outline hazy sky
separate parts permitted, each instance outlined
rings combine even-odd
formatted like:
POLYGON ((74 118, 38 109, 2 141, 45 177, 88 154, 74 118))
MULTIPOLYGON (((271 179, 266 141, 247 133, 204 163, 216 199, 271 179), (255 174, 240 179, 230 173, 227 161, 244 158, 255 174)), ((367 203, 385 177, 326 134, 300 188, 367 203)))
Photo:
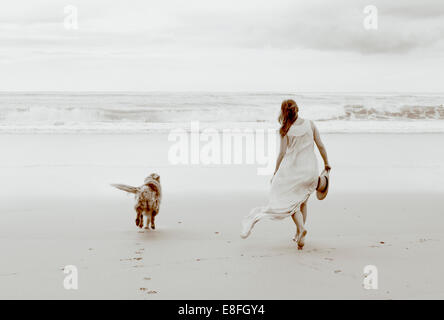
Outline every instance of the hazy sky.
POLYGON ((211 91, 366 91, 444 91, 444 1, 440 0, 368 0, 305 0, 85 0, 3 0, 0 15, 0 90, 91 91, 111 90, 128 91, 178 90, 211 91), (368 4, 378 7, 378 30, 367 30, 363 27, 364 9, 368 4), (65 5, 74 5, 78 10, 78 30, 69 30, 64 27, 65 5))

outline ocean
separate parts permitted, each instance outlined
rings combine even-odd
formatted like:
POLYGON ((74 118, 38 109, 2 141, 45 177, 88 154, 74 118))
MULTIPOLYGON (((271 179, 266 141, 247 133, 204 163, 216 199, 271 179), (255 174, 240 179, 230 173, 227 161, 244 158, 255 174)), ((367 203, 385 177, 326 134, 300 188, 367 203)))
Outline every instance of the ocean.
POLYGON ((272 92, 268 93, 174 92, 89 92, 85 93, 59 92, 1 92, 0 97, 0 133, 136 133, 168 131, 177 128, 189 128, 191 122, 197 121, 201 122, 201 128, 212 127, 219 129, 228 128, 278 128, 277 119, 282 99, 293 99, 298 103, 301 117, 313 120, 323 132, 347 133, 360 132, 378 132, 409 133, 444 132, 444 93, 426 94, 377 93, 298 93, 272 92))

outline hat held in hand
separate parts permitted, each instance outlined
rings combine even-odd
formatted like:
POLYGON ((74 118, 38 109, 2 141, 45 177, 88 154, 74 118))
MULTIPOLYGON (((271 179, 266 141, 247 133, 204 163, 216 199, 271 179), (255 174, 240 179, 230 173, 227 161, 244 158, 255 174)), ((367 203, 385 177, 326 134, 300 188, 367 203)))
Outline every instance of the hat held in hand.
POLYGON ((319 200, 323 200, 327 196, 329 187, 329 170, 324 170, 319 177, 318 181, 318 185, 316 189, 316 195, 319 200))

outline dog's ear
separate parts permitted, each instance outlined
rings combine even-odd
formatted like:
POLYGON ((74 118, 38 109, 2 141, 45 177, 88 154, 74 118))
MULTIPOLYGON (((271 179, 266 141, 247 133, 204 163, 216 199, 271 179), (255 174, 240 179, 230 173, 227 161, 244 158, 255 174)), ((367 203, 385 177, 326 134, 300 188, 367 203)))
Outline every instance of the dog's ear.
POLYGON ((160 176, 158 174, 154 173, 150 175, 152 178, 158 182, 160 182, 160 176))

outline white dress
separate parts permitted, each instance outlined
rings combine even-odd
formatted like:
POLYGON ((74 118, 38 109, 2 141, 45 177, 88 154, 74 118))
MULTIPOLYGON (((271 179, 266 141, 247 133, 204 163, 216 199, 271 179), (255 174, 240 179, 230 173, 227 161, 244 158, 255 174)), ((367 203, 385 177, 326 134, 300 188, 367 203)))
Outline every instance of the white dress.
POLYGON ((301 204, 305 202, 316 189, 319 174, 317 160, 314 149, 314 142, 312 125, 310 120, 304 120, 302 124, 293 124, 290 128, 286 136, 288 139, 288 146, 285 155, 275 176, 272 181, 268 205, 265 207, 260 207, 254 208, 244 221, 244 238, 248 235, 255 223, 262 219, 284 219, 299 211, 301 204))

